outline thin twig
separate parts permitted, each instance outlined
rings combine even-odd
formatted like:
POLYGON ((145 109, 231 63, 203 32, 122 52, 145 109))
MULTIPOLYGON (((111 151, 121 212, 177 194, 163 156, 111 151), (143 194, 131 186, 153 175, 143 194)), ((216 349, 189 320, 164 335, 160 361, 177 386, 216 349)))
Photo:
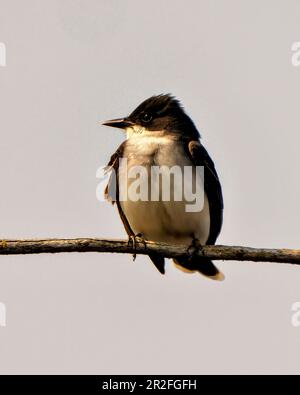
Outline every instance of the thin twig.
MULTIPOLYGON (((182 245, 169 245, 161 243, 156 243, 148 241, 145 244, 141 242, 137 242, 135 248, 128 241, 108 239, 86 238, 78 238, 76 239, 61 239, 17 240, 0 240, 0 255, 38 254, 45 253, 94 252, 105 253, 122 253, 147 255, 153 253, 159 254, 165 257, 172 258, 188 256, 187 247, 182 245)), ((207 246, 195 253, 199 256, 204 256, 213 260, 227 260, 242 261, 265 262, 272 262, 292 264, 300 264, 300 250, 288 249, 276 249, 254 248, 238 246, 227 246, 218 245, 214 246, 207 246)))

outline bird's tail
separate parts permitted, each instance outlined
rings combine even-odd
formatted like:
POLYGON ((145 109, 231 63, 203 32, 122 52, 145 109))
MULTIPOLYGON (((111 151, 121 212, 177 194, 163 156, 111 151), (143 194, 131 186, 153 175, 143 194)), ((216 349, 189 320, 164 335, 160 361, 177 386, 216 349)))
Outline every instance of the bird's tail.
POLYGON ((199 272, 203 275, 213 280, 220 281, 224 281, 225 277, 212 262, 210 259, 201 257, 201 258, 197 257, 193 257, 189 259, 183 258, 174 259, 174 263, 178 269, 188 273, 199 272))

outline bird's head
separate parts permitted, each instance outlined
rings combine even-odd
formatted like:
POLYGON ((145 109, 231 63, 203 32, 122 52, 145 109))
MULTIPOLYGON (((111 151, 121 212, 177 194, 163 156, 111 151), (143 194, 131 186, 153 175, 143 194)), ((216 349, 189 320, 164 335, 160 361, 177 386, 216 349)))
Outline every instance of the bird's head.
POLYGON ((183 138, 189 138, 198 139, 200 136, 193 122, 185 112, 179 101, 170 94, 164 94, 151 97, 140 104, 129 116, 104 122, 103 125, 124 129, 126 132, 128 138, 139 136, 155 136, 162 135, 164 136, 171 135, 183 138))

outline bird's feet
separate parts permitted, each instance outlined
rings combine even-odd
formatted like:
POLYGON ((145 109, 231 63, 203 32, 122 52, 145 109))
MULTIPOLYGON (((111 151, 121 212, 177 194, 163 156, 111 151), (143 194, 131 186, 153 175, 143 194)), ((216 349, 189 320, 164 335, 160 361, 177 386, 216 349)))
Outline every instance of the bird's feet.
POLYGON ((191 244, 187 249, 187 254, 189 255, 189 259, 192 259, 198 252, 202 251, 203 247, 200 242, 199 239, 195 238, 194 237, 191 244))
MULTIPOLYGON (((135 235, 130 235, 128 241, 128 246, 132 246, 135 251, 137 243, 142 243, 146 249, 146 242, 144 238, 142 233, 139 233, 135 235)), ((134 253, 133 256, 133 261, 137 260, 136 259, 136 253, 134 253)))

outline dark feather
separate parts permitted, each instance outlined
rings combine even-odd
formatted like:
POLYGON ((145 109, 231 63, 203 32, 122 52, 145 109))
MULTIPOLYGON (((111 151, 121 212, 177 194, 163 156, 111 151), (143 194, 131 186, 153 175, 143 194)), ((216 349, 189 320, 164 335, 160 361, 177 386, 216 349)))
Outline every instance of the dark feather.
MULTIPOLYGON (((210 212, 210 227, 209 236, 206 244, 211 245, 215 244, 217 238, 221 230, 223 218, 223 199, 221 185, 213 162, 203 145, 198 141, 187 141, 185 144, 186 151, 195 166, 204 166, 204 188, 208 199, 210 212)), ((202 274, 212 279, 219 280, 223 280, 224 276, 213 263, 211 260, 206 258, 193 257, 189 259, 178 259, 173 261, 178 264, 188 271, 198 271, 202 274)))
POLYGON ((190 141, 186 143, 186 150, 194 165, 204 167, 204 188, 208 199, 210 211, 210 228, 209 237, 206 244, 211 245, 215 244, 217 238, 221 230, 223 219, 223 208, 224 206, 221 185, 213 162, 203 145, 198 141, 190 141))
POLYGON ((161 274, 165 274, 165 261, 164 257, 163 257, 159 255, 151 254, 149 256, 152 261, 161 274))
POLYGON ((185 259, 179 258, 173 261, 178 265, 185 271, 192 272, 198 271, 203 275, 211 279, 219 281, 223 281, 225 277, 224 276, 213 263, 211 260, 206 258, 193 257, 189 259, 185 259))

